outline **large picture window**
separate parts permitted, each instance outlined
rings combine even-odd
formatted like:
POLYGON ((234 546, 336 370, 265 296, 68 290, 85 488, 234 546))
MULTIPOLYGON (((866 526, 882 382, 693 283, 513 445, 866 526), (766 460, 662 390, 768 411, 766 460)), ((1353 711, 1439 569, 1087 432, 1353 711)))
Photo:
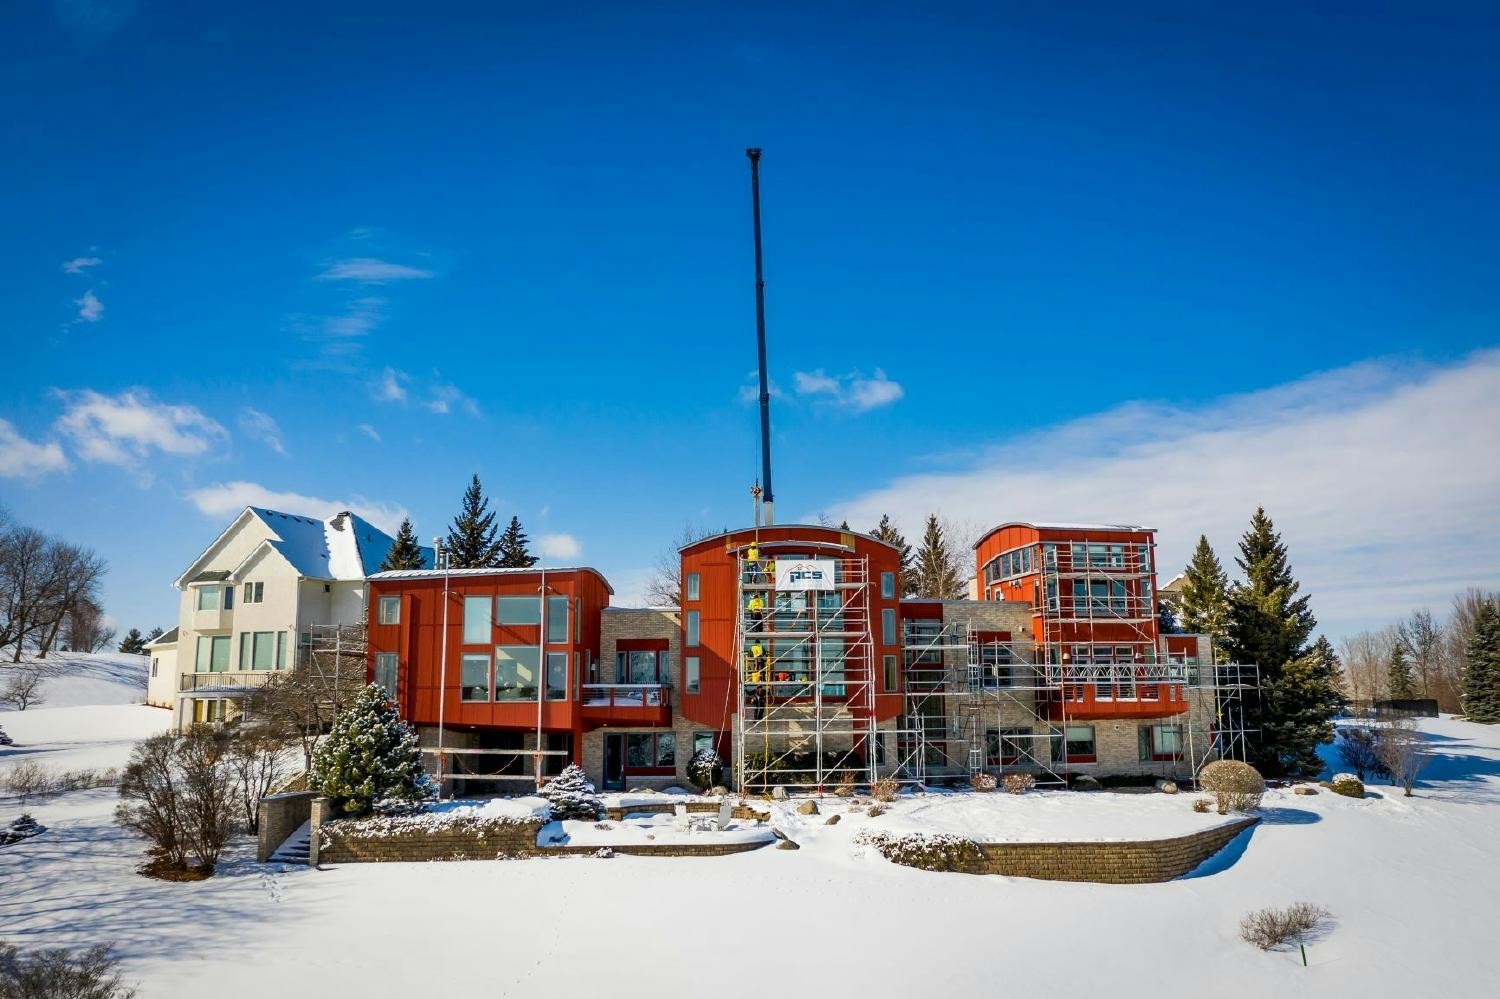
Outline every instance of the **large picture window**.
POLYGON ((532 596, 501 596, 496 599, 497 623, 504 626, 527 625, 540 625, 541 605, 540 598, 532 596))
POLYGON ((199 636, 195 668, 196 672, 225 672, 229 669, 230 649, 230 635, 220 636, 199 636))
POLYGON ((461 657, 460 672, 460 701, 488 701, 490 685, 490 656, 486 654, 465 654, 461 657))
POLYGON ((269 670, 273 668, 275 661, 276 632, 245 632, 240 634, 240 646, 239 669, 244 670, 269 670))
POLYGON ((634 733, 626 735, 626 770, 640 772, 665 771, 670 774, 675 768, 675 732, 656 732, 654 733, 634 733))
POLYGON ((1032 749, 1032 729, 1024 727, 1007 727, 1003 728, 991 728, 986 731, 986 752, 988 765, 1032 765, 1036 764, 1032 749))
POLYGON ((213 586, 198 587, 196 607, 198 611, 211 611, 218 610, 220 606, 220 588, 213 586))
POLYGON ((496 646, 495 651, 495 667, 494 688, 496 701, 527 701, 537 699, 540 663, 539 651, 536 646, 496 646))
POLYGON ((463 614, 462 635, 463 645, 489 644, 492 636, 492 605, 489 597, 473 597, 465 596, 463 602, 463 614))
POLYGON ((1183 730, 1180 724, 1143 725, 1139 729, 1140 761, 1173 761, 1181 758, 1183 753, 1183 730))
POLYGON ((1095 731, 1093 726, 1078 726, 1068 725, 1063 735, 1054 735, 1051 740, 1051 754, 1054 763, 1093 763, 1096 759, 1095 731), (1066 760, 1062 759, 1066 749, 1066 760))
POLYGON ((617 652, 616 673, 617 683, 628 684, 655 684, 661 682, 667 667, 665 650, 636 650, 617 652))

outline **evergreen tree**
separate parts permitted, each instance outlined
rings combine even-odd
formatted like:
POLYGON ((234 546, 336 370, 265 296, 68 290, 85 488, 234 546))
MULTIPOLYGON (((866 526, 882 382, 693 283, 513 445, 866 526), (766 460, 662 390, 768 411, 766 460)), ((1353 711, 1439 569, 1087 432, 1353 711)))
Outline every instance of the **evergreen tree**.
POLYGON ((572 819, 593 821, 599 818, 603 810, 603 803, 582 767, 576 764, 569 764, 559 775, 546 783, 537 793, 550 803, 550 817, 554 820, 572 819))
POLYGON ((497 544, 498 554, 497 566, 508 568, 529 568, 539 560, 528 552, 529 538, 523 530, 517 517, 513 516, 505 530, 501 535, 497 544))
POLYGON ((1489 724, 1500 722, 1500 607, 1493 601, 1484 601, 1475 615, 1473 633, 1467 648, 1467 663, 1463 677, 1463 707, 1468 720, 1489 724))
POLYGON ((1181 634, 1182 630, 1178 623, 1171 602, 1159 598, 1157 618, 1158 630, 1160 634, 1181 634))
MULTIPOLYGON (((1252 763, 1266 775, 1277 776, 1304 759, 1311 749, 1297 742, 1279 741, 1286 735, 1306 730, 1306 725, 1271 725, 1275 712, 1290 712, 1293 716, 1304 717, 1303 709, 1318 710, 1318 705, 1310 700, 1305 706, 1294 702, 1299 686, 1283 691, 1280 686, 1286 665, 1304 654, 1308 638, 1316 624, 1307 595, 1298 596, 1299 584, 1292 576, 1285 546, 1263 508, 1258 508, 1240 543, 1240 556, 1236 561, 1246 578, 1244 583, 1237 582, 1230 588, 1226 643, 1227 652, 1235 662, 1259 666, 1260 696, 1245 699, 1245 718, 1252 763)), ((1317 691, 1303 690, 1309 697, 1317 691)))
POLYGON ((399 528, 393 544, 380 566, 380 571, 425 569, 425 560, 413 527, 409 518, 404 518, 399 528))
POLYGON ((959 599, 965 596, 965 582, 953 558, 936 515, 929 515, 922 543, 915 556, 915 595, 920 597, 942 599, 959 599))
POLYGON ((1387 678, 1388 696, 1397 700, 1413 698, 1417 693, 1413 668, 1403 641, 1398 640, 1393 643, 1387 678))
POLYGON ((1213 641, 1216 657, 1223 658, 1227 633, 1229 580, 1206 536, 1201 536, 1185 571, 1177 617, 1183 632, 1209 635, 1213 641))
POLYGON ((839 529, 846 532, 853 531, 847 519, 844 519, 841 523, 839 529))
POLYGON ((479 476, 475 473, 465 493, 460 514, 455 518, 447 536, 445 545, 449 558, 449 568, 488 568, 500 565, 500 546, 496 539, 495 513, 488 511, 489 502, 482 492, 479 476))
POLYGON ((1296 776, 1316 776, 1324 766, 1316 747, 1333 741, 1335 733, 1333 719, 1345 704, 1341 686, 1342 666, 1329 640, 1321 636, 1307 651, 1285 665, 1275 686, 1263 695, 1268 705, 1261 738, 1266 746, 1275 748, 1281 772, 1296 776))
POLYGON ((430 796, 431 781, 423 772, 415 729, 401 719, 396 708, 379 685, 371 684, 358 693, 350 707, 336 716, 329 733, 317 749, 308 778, 309 787, 333 801, 338 812, 348 817, 366 814, 378 806, 397 808, 430 796))
POLYGON ((893 524, 889 515, 883 515, 877 527, 871 532, 872 536, 897 548, 900 553, 899 575, 901 588, 900 593, 904 596, 913 595, 916 581, 912 563, 912 550, 902 534, 893 524))
POLYGON ((147 643, 154 641, 159 638, 164 634, 164 630, 159 627, 153 627, 147 636, 147 643))
POLYGON ((120 643, 118 648, 121 653, 134 654, 144 654, 146 650, 146 640, 137 628, 132 628, 120 643))

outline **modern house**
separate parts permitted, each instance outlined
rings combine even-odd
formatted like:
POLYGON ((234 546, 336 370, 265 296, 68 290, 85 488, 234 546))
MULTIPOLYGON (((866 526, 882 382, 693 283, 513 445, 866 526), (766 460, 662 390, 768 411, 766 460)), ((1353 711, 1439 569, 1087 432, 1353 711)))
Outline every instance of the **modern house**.
POLYGON ((576 761, 605 789, 682 784, 693 752, 714 747, 747 787, 822 786, 850 776, 862 783, 887 774, 911 781, 965 780, 976 771, 1026 770, 1042 782, 1111 775, 1186 775, 1210 758, 1235 752, 1241 674, 1214 667, 1207 636, 1159 634, 1154 593, 1153 530, 1137 526, 1006 523, 976 544, 976 600, 901 599, 900 552, 875 537, 829 527, 797 525, 749 528, 695 541, 680 550, 680 600, 673 607, 629 609, 608 606, 613 590, 598 571, 586 567, 392 572, 372 576, 369 587, 369 669, 415 725, 447 783, 460 793, 531 782, 576 761))
POLYGON ((319 630, 363 623, 368 605, 366 578, 377 572, 394 540, 360 517, 345 511, 328 520, 248 506, 184 571, 173 584, 180 593, 178 625, 149 646, 153 661, 147 701, 174 707, 176 724, 231 721, 240 715, 245 695, 276 671, 295 666, 319 630))

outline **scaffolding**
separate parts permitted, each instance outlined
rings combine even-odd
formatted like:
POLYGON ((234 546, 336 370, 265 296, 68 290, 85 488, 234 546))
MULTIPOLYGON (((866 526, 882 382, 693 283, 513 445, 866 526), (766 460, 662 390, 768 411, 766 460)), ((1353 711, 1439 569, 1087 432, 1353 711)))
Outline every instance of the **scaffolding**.
POLYGON ((754 543, 731 552, 737 570, 735 642, 738 705, 735 762, 742 789, 766 790, 778 786, 821 787, 835 779, 875 781, 878 734, 875 713, 875 653, 870 627, 870 572, 867 558, 803 542, 792 547, 818 552, 812 556, 773 555, 754 543), (788 571, 794 563, 807 572, 788 571))

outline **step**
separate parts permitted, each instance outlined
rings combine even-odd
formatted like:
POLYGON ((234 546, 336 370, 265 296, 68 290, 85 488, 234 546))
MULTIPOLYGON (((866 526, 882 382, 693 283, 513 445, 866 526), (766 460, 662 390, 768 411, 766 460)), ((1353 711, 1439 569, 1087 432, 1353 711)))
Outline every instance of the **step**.
POLYGON ((269 862, 307 865, 310 858, 310 822, 306 822, 288 837, 270 856, 269 862))

